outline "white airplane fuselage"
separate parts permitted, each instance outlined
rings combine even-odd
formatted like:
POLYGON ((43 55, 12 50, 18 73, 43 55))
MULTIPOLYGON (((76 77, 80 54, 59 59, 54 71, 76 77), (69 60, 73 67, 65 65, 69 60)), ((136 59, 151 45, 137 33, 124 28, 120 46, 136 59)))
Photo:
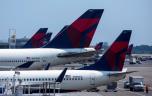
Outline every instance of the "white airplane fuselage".
MULTIPOLYGON (((115 73, 113 72, 103 71, 85 70, 67 70, 67 71, 62 82, 60 86, 61 89, 66 90, 81 90, 88 89, 96 87, 107 84, 111 82, 117 81, 121 79, 123 79, 124 76, 123 75, 115 76, 109 76, 109 73, 115 73)), ((45 70, 40 71, 34 70, 36 71, 17 71, 21 74, 15 76, 16 81, 15 85, 17 86, 19 83, 17 82, 19 78, 21 81, 21 85, 29 85, 42 84, 44 82, 55 82, 55 79, 61 74, 62 70, 51 70, 43 71, 45 70)), ((13 76, 15 73, 15 71, 1 71, 0 74, 0 84, 4 84, 10 82, 13 84, 13 76)), ((50 86, 53 88, 53 85, 50 86)))
POLYGON ((75 61, 82 60, 87 57, 82 58, 81 56, 81 58, 75 57, 58 57, 59 53, 60 54, 71 52, 83 52, 95 50, 90 48, 74 49, 63 49, 47 48, 33 48, 31 49, 0 49, 0 69, 11 69, 16 68, 16 67, 21 65, 29 61, 34 61, 34 63, 27 69, 39 69, 43 67, 45 66, 43 65, 50 63, 51 67, 52 66, 60 64, 64 64, 69 63, 75 61))

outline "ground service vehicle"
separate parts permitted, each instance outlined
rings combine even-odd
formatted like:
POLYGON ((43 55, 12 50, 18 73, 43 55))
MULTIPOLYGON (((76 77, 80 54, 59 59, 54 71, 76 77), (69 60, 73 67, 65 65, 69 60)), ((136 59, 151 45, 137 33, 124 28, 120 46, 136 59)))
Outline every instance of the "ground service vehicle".
POLYGON ((144 91, 144 78, 141 76, 130 76, 129 79, 129 83, 130 91, 144 91))

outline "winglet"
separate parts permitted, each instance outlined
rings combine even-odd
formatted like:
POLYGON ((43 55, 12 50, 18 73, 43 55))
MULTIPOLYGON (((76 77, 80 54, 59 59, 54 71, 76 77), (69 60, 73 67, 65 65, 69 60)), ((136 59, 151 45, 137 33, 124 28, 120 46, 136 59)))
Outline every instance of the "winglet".
POLYGON ((48 70, 50 66, 50 63, 48 64, 44 67, 44 70, 48 70))
POLYGON ((29 61, 16 67, 15 69, 20 68, 28 68, 35 62, 33 61, 29 61))
POLYGON ((63 80, 67 70, 67 68, 64 68, 64 69, 59 76, 55 82, 57 82, 61 83, 63 80))

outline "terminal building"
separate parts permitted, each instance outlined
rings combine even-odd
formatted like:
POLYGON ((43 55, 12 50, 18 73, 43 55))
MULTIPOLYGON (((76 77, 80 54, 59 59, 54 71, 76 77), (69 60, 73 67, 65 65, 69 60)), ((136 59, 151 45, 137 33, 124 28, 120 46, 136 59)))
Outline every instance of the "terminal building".
MULTIPOLYGON (((30 39, 25 37, 24 37, 22 38, 16 39, 15 42, 15 48, 20 48, 30 39)), ((0 49, 10 48, 8 47, 10 47, 9 42, 9 38, 8 41, 0 41, 0 49)))

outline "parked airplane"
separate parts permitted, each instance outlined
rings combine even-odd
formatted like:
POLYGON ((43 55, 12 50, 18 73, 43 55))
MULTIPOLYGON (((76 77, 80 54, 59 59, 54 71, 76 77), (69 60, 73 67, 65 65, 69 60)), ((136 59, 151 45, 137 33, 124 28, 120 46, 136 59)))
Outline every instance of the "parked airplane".
POLYGON ((96 51, 97 51, 101 50, 103 43, 104 42, 99 42, 95 47, 96 51))
POLYGON ((130 44, 128 48, 127 55, 131 55, 132 54, 133 44, 130 44))
POLYGON ((48 33, 42 38, 40 42, 42 42, 39 46, 39 48, 42 47, 48 43, 49 43, 49 42, 51 39, 52 33, 50 32, 48 33))
POLYGON ((31 37, 32 38, 28 40, 24 46, 21 47, 24 48, 39 48, 47 44, 50 40, 52 33, 46 33, 48 29, 49 28, 41 28, 31 37))
MULTIPOLYGON (((81 17, 72 24, 72 29, 74 28, 78 30, 79 30, 79 34, 75 33, 67 33, 72 31, 68 31, 65 36, 65 34, 62 34, 61 38, 62 38, 62 41, 67 41, 65 42, 56 42, 56 44, 61 44, 66 45, 61 47, 67 49, 56 49, 60 47, 52 48, 38 48, 32 49, 34 48, 24 49, 1 49, 0 52, 0 68, 8 69, 21 68, 36 69, 43 68, 46 64, 50 64, 52 66, 59 64, 65 64, 85 59, 93 55, 94 55, 95 50, 92 48, 74 48, 71 46, 77 46, 80 44, 76 44, 82 42, 79 40, 74 40, 76 39, 74 35, 80 35, 83 30, 86 30, 86 33, 91 31, 91 33, 86 36, 93 38, 92 37, 92 35, 98 24, 100 19, 103 12, 103 9, 91 9, 87 11, 82 15, 81 17), (62 37, 67 37, 69 35, 73 35, 68 37, 71 39, 65 39, 62 37), (77 25, 82 25, 80 26, 77 25), (90 28, 91 25, 91 30, 90 28), (94 27, 95 25, 95 29, 94 27), (93 26, 93 30, 92 28, 93 26), (74 38, 71 38, 72 37, 74 38), (80 42, 77 42, 78 41, 80 42)), ((91 39, 89 39, 82 43, 87 44, 84 42, 90 42, 91 39)), ((59 39, 60 41, 60 38, 58 38, 59 39)))
POLYGON ((39 44, 42 43, 39 41, 43 39, 42 38, 45 36, 48 29, 49 28, 40 28, 31 38, 31 40, 30 38, 22 48, 39 48, 39 44))
POLYGON ((84 60, 80 63, 86 63, 94 61, 92 62, 94 62, 98 60, 103 54, 101 54, 104 50, 102 48, 103 42, 100 42, 94 46, 92 46, 90 47, 94 47, 95 51, 96 51, 95 55, 90 58, 86 60, 84 60))
MULTIPOLYGON (((117 81, 123 79, 126 75, 127 74, 134 72, 134 71, 127 72, 127 69, 123 69, 124 62, 131 34, 131 30, 124 30, 111 46, 100 59, 96 63, 89 66, 86 66, 81 68, 77 70, 67 70, 62 82, 60 86, 62 87, 59 89, 66 91, 74 91, 88 89, 100 86, 107 84, 111 82, 117 81)), ((20 80, 21 81, 20 84, 23 85, 28 85, 41 84, 44 82, 55 82, 59 76, 61 74, 62 70, 43 70, 39 71, 35 70, 36 71, 17 71, 21 74, 15 78, 15 81, 20 80)), ((7 82, 13 82, 13 76, 15 73, 15 71, 0 71, 0 83, 3 84, 7 82)), ((19 83, 15 82, 16 86, 19 85, 17 84, 19 83)))

